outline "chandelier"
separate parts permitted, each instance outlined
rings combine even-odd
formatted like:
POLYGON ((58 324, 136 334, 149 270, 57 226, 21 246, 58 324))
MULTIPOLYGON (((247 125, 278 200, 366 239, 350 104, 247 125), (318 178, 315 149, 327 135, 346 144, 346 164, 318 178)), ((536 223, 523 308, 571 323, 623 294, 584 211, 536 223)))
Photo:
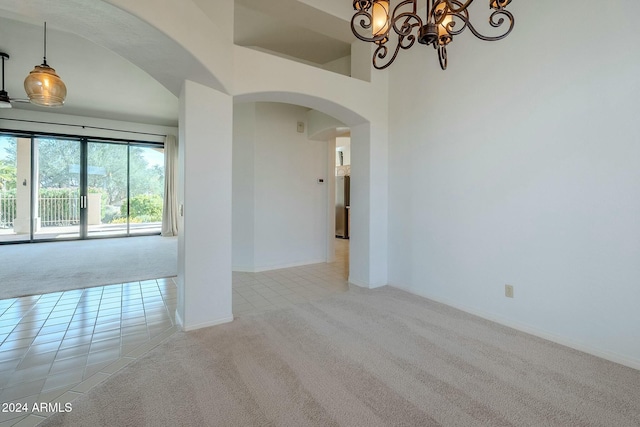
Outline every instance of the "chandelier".
POLYGON ((495 41, 503 39, 512 31, 514 24, 514 16, 505 8, 512 0, 488 0, 490 10, 489 23, 492 28, 504 27, 499 35, 487 36, 480 33, 471 23, 468 9, 474 0, 426 0, 426 21, 418 15, 418 0, 403 0, 391 11, 391 0, 352 0, 355 13, 351 21, 351 27, 354 34, 360 40, 375 43, 377 47, 374 52, 372 62, 375 69, 384 69, 393 63, 401 49, 410 49, 417 40, 420 44, 431 45, 437 50, 441 69, 446 70, 448 62, 447 47, 454 37, 468 28, 477 38, 487 41, 495 41), (395 43, 395 47, 390 48, 392 38, 395 43))

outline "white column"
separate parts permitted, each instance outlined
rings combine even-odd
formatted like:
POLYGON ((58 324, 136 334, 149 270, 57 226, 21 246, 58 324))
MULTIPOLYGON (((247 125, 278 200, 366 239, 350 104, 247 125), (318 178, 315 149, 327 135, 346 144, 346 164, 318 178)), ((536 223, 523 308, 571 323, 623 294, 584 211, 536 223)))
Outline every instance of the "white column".
POLYGON ((388 156, 386 127, 377 127, 368 123, 351 127, 351 199, 350 270, 349 281, 356 285, 369 288, 374 288, 387 285, 388 275, 388 156))
POLYGON ((191 330, 232 321, 231 230, 232 158, 232 97, 191 81, 185 81, 180 98, 179 182, 179 202, 183 215, 179 221, 178 280, 178 296, 177 319, 184 330, 191 330))

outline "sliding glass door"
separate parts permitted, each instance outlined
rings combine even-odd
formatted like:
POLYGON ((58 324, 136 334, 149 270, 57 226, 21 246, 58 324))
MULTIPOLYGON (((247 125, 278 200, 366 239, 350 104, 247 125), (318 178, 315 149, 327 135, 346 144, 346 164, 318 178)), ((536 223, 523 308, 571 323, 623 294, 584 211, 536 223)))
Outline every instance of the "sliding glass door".
POLYGON ((131 176, 129 214, 131 234, 160 233, 162 228, 162 218, 164 187, 164 147, 132 146, 130 160, 130 178, 131 176))
POLYGON ((67 239, 76 239, 81 237, 81 209, 83 201, 81 197, 81 141, 75 140, 52 138, 34 138, 33 149, 33 165, 35 181, 34 185, 36 192, 33 202, 34 206, 33 235, 34 240, 67 239))
POLYGON ((83 138, 27 137, 0 135, 0 243, 102 237, 111 237, 161 233, 164 187, 164 150, 162 145, 148 143, 96 140, 83 138))
POLYGON ((164 186, 164 147, 135 144, 122 145, 88 141, 87 192, 88 199, 87 220, 89 236, 106 236, 152 234, 161 232, 164 186))
POLYGON ((24 138, 7 135, 0 135, 0 243, 30 241, 31 235, 32 202, 31 181, 31 138, 24 138))
POLYGON ((92 237, 101 236, 120 236, 128 234, 127 208, 128 198, 128 145, 103 143, 90 141, 87 147, 87 220, 88 236, 92 237))

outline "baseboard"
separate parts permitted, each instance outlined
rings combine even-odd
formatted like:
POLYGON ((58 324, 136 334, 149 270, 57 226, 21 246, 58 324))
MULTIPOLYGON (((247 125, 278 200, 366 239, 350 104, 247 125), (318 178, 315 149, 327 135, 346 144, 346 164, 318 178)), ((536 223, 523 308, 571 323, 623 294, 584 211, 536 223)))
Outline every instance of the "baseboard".
POLYGON ((193 331, 195 330, 219 325, 232 322, 234 319, 233 315, 229 317, 227 317, 208 322, 206 322, 199 324, 183 327, 183 331, 186 332, 193 331))
POLYGON ((190 326, 185 327, 182 319, 177 310, 175 314, 176 322, 179 327, 181 331, 187 332, 192 331, 203 328, 215 326, 231 322, 234 320, 233 316, 223 318, 212 321, 190 326))
POLYGON ((387 286, 386 282, 385 284, 371 285, 371 284, 360 281, 351 277, 350 277, 347 279, 349 283, 362 288, 369 289, 376 289, 382 287, 387 286))
POLYGON ((274 270, 297 267, 315 264, 326 263, 326 259, 319 259, 317 260, 311 260, 293 263, 281 264, 266 266, 251 267, 237 266, 232 266, 232 271, 237 272, 241 272, 256 273, 274 270))
POLYGON ((445 298, 441 298, 435 297, 427 292, 421 292, 396 284, 390 285, 391 286, 404 291, 460 310, 494 322, 556 343, 600 358, 635 369, 640 370, 640 360, 605 350, 572 340, 566 337, 557 335, 541 329, 519 322, 466 306, 445 298))
POLYGON ((253 268, 253 267, 236 266, 232 266, 232 271, 235 272, 242 272, 251 273, 255 272, 253 268))

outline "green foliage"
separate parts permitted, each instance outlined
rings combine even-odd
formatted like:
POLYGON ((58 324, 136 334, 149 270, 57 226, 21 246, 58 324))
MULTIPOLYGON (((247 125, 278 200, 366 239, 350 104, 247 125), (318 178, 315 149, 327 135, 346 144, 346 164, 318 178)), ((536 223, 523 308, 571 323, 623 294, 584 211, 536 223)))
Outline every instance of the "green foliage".
POLYGON ((44 198, 79 198, 79 190, 75 188, 41 188, 39 191, 39 195, 41 199, 44 198))
POLYGON ((107 196, 103 203, 105 205, 113 205, 118 203, 127 198, 127 145, 121 145, 94 143, 89 143, 88 148, 88 183, 89 187, 102 190, 107 196))
POLYGON ((4 190, 4 191, 16 188, 16 167, 12 164, 4 160, 0 160, 0 191, 4 190))
POLYGON ((108 196, 104 205, 118 205, 125 201, 127 196, 127 151, 129 150, 129 177, 130 194, 149 194, 162 195, 164 191, 164 169, 156 166, 151 167, 145 158, 144 154, 149 148, 112 144, 90 143, 88 149, 88 163, 89 167, 88 186, 98 189, 102 189, 108 196))
POLYGON ((110 224, 117 223, 126 223, 126 218, 122 218, 120 211, 120 207, 111 205, 107 205, 109 206, 104 206, 104 213, 102 217, 102 222, 107 224, 112 223, 110 224))
MULTIPOLYGON (((142 220, 142 222, 157 222, 162 220, 163 198, 157 195, 138 195, 130 198, 130 218, 138 218, 142 220)), ((127 211, 127 205, 121 205, 121 214, 126 217, 127 211)))
MULTIPOLYGON (((125 217, 120 217, 114 219, 109 222, 111 224, 126 224, 127 222, 127 218, 125 217)), ((131 218, 130 223, 142 223, 143 221, 139 218, 131 218)))

